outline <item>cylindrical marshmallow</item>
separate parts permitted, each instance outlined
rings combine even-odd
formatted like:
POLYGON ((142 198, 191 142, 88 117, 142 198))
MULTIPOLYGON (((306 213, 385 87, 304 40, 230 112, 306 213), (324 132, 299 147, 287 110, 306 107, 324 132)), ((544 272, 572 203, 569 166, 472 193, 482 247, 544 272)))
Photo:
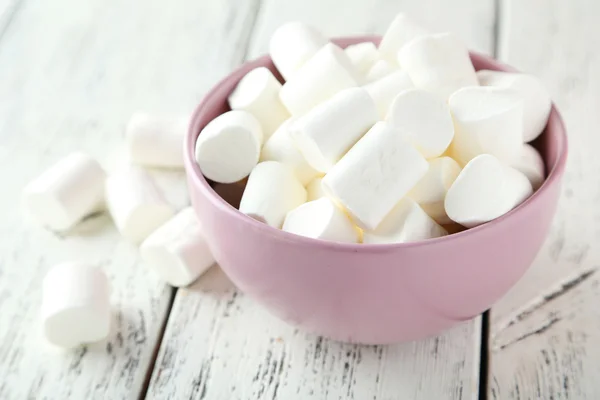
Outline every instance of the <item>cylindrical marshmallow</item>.
POLYGON ((377 109, 374 101, 364 88, 351 88, 340 92, 327 101, 312 110, 308 114, 293 121, 289 129, 294 142, 309 164, 316 170, 324 173, 330 170, 333 166, 365 133, 378 119, 377 109))
POLYGON ((402 243, 418 241, 439 237, 447 235, 447 232, 428 215, 423 210, 417 203, 410 199, 406 198, 400 201, 384 219, 374 231, 364 231, 363 236, 363 243, 367 244, 382 243, 402 243))
POLYGON ((522 146, 522 137, 523 99, 514 91, 509 89, 490 87, 469 87, 458 90, 449 98, 449 106, 454 119, 455 129, 455 135, 452 147, 452 154, 458 162, 464 165, 474 157, 480 154, 490 154, 509 164, 513 162, 519 156, 522 146))
POLYGON ((393 73, 399 69, 394 65, 385 60, 377 60, 372 66, 366 73, 366 82, 373 82, 383 78, 393 73))
POLYGON ((521 95, 524 101, 523 124, 523 142, 530 142, 539 136, 545 128, 551 111, 552 103, 550 95, 540 80, 536 77, 528 74, 486 70, 481 70, 477 72, 480 85, 513 89, 521 95))
POLYGON ((259 67, 252 70, 243 77, 228 98, 228 103, 233 110, 244 110, 249 112, 257 118, 261 125, 265 142, 275 131, 290 115, 279 99, 279 95, 282 85, 274 76, 269 69, 263 67, 259 67))
POLYGON ((69 229, 86 216, 101 209, 103 205, 104 185, 106 174, 98 162, 85 153, 76 152, 69 155, 58 162, 44 172, 26 186, 23 191, 22 202, 27 211, 41 224, 53 230, 62 231, 69 229))
POLYGON ((183 144, 188 128, 188 118, 178 117, 180 118, 153 115, 146 113, 138 112, 131 117, 127 125, 125 134, 129 157, 132 162, 140 165, 154 167, 183 168, 183 144))
POLYGON ((305 203, 287 213, 282 229, 302 236, 313 238, 338 242, 353 243, 357 243, 359 239, 359 232, 345 213, 339 208, 329 199, 324 197, 317 200, 305 203))
POLYGON ((398 60, 402 68, 406 70, 414 84, 417 88, 429 90, 439 95, 445 100, 457 90, 463 87, 478 85, 478 80, 467 49, 463 43, 453 34, 441 34, 418 37, 403 47, 398 54, 398 60))
POLYGON ((273 34, 270 40, 269 47, 269 52, 274 64, 283 77, 288 80, 293 76, 295 72, 321 48, 329 41, 314 28, 301 22, 289 22, 280 26, 273 34))
POLYGON ((189 285, 212 266, 215 261, 209 248, 196 215, 192 207, 187 207, 157 229, 140 245, 140 254, 143 261, 159 275, 161 279, 173 286, 179 287, 189 285))
POLYGON ((173 211, 148 174, 142 170, 133 168, 118 172, 108 177, 106 181, 106 202, 115 224, 122 236, 135 243, 143 241, 147 236, 173 216, 173 211))
POLYGON ((386 31, 381 40, 379 47, 379 51, 382 57, 391 63, 396 64, 398 53, 402 47, 417 37, 429 34, 426 30, 408 18, 404 14, 400 13, 394 19, 386 31))
POLYGON ((404 196, 425 174, 428 168, 428 164, 421 154, 404 139, 401 131, 382 122, 377 122, 327 174, 322 181, 323 188, 327 194, 346 209, 357 224, 363 229, 374 230, 382 222, 384 218, 404 196))
POLYGON ((266 161, 258 164, 251 173, 241 200, 239 209, 242 213, 276 228, 281 227, 288 212, 306 202, 306 190, 289 167, 276 161, 266 161))
POLYGON ((263 137, 262 129, 258 120, 251 113, 241 110, 235 110, 224 113, 207 124, 199 135, 196 143, 195 154, 196 160, 202 172, 207 178, 220 183, 230 183, 238 181, 246 177, 252 170, 259 160, 263 137))
POLYGON ((534 191, 538 189, 544 181, 545 175, 545 164, 540 154, 535 148, 528 144, 524 144, 519 157, 510 165, 522 173, 529 179, 534 191))
POLYGON ((75 262, 67 262, 54 266, 43 279, 41 314, 44 335, 49 342, 57 346, 68 348, 72 348, 83 344, 96 342, 104 339, 108 336, 110 325, 109 284, 106 275, 100 268, 85 263, 75 262))
POLYGON ((413 88, 414 86, 407 73, 402 70, 398 70, 380 79, 363 86, 374 100, 377 107, 380 119, 384 119, 388 112, 389 108, 396 96, 406 90, 413 88))
POLYGON ((406 139, 427 159, 438 157, 448 148, 454 136, 454 126, 450 110, 446 102, 432 93, 421 89, 411 89, 401 93, 393 100, 386 118, 389 124, 398 128, 406 134, 406 139))
POLYGON ((307 201, 313 201, 321 198, 326 196, 326 195, 322 187, 322 177, 317 177, 306 185, 307 195, 307 201))
POLYGON ((296 147, 291 137, 289 128, 292 120, 286 120, 264 144, 261 155, 261 161, 277 161, 287 165, 293 169, 297 177, 304 186, 317 176, 319 172, 310 166, 300 151, 296 147))
POLYGON ((451 221, 446 214, 444 206, 444 201, 448 190, 460 173, 461 169, 458 163, 450 157, 441 157, 429 161, 429 168, 427 172, 415 186, 410 191, 407 196, 419 204, 427 214, 435 220, 439 224, 449 224, 451 221))
POLYGON ((329 43, 324 46, 297 71, 283 86, 280 92, 280 99, 293 116, 300 116, 306 113, 319 104, 329 99, 342 90, 353 87, 358 86, 362 79, 344 51, 336 45, 329 43))
POLYGON ((448 216, 454 221, 468 228, 474 227, 497 218, 507 213, 530 196, 533 191, 530 183, 525 175, 513 168, 503 164, 494 156, 487 154, 482 154, 472 159, 463 169, 447 193, 445 200, 445 209, 448 216))
POLYGON ((358 72, 359 72, 365 76, 369 70, 379 59, 379 54, 377 48, 373 42, 363 42, 346 47, 345 51, 358 72))

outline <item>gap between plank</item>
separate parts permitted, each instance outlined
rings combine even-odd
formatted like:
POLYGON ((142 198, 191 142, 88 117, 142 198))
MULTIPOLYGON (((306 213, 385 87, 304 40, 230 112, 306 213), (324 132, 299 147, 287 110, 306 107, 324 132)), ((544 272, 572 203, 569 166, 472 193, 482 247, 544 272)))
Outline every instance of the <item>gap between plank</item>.
POLYGON ((483 313, 481 321, 482 327, 481 331, 480 354, 479 386, 478 400, 488 400, 488 390, 490 370, 490 312, 489 310, 483 313))

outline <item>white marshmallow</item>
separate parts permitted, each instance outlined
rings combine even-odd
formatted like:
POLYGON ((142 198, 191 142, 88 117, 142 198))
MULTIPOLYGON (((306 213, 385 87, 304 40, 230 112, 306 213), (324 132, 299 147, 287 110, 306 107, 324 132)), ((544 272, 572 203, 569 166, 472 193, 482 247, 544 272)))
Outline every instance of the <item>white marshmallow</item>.
POLYGON ((419 37, 413 40, 401 49, 398 55, 398 60, 403 69, 405 69, 416 87, 434 92, 439 95, 445 100, 454 92, 463 87, 478 85, 478 80, 467 49, 463 43, 453 34, 446 33, 419 37))
POLYGON ((322 177, 317 177, 311 181, 306 187, 307 193, 307 201, 313 201, 321 198, 326 196, 326 195, 322 187, 322 177))
POLYGON ((69 155, 52 166, 27 185, 23 190, 22 201, 25 208, 39 223, 53 230, 62 231, 69 229, 86 216, 103 208, 104 183, 106 176, 105 172, 96 160, 84 153, 77 152, 69 155))
POLYGON ((454 126, 450 110, 446 102, 432 93, 424 90, 412 89, 401 93, 393 100, 386 118, 389 124, 398 128, 406 135, 406 139, 427 159, 438 157, 448 148, 454 136, 454 126))
POLYGON ((294 144, 289 130, 292 119, 285 121, 267 141, 263 147, 261 155, 261 161, 277 161, 287 165, 293 169, 297 177, 304 186, 318 175, 318 172, 309 165, 304 157, 294 144))
POLYGON ((377 122, 328 173, 323 179, 322 183, 324 191, 347 210, 355 222, 363 229, 374 230, 392 209, 404 196, 425 174, 428 168, 428 163, 416 149, 403 139, 403 132, 382 122, 377 122))
POLYGON ((523 139, 524 142, 530 142, 539 136, 544 130, 548 120, 552 105, 552 101, 550 95, 540 80, 536 77, 528 74, 486 70, 477 71, 477 75, 480 85, 507 88, 517 91, 524 98, 523 139))
POLYGON ((283 77, 287 80, 291 78, 299 68, 317 52, 317 51, 329 41, 324 36, 311 26, 298 22, 289 22, 280 26, 273 34, 270 40, 269 47, 269 52, 274 64, 283 77))
POLYGON ((363 86, 374 100, 376 104, 380 118, 381 119, 385 118, 392 102, 401 92, 413 88, 414 86, 407 73, 402 70, 398 70, 382 78, 363 86))
POLYGON ((287 215, 284 223, 282 229, 289 232, 299 235, 312 238, 339 242, 352 243, 357 243, 359 239, 359 233, 345 213, 340 209, 328 198, 322 198, 317 200, 305 203, 290 211, 287 215))
POLYGON ((140 253, 141 257, 147 265, 157 272, 161 279, 173 286, 179 287, 189 285, 210 268, 215 261, 209 248, 196 215, 192 207, 187 207, 157 229, 140 245, 140 253))
POLYGON ((138 112, 131 117, 127 125, 125 134, 129 157, 132 162, 140 165, 154 167, 183 168, 183 144, 188 128, 188 118, 182 118, 158 116, 140 112, 138 112))
POLYGON ((545 175, 545 164, 540 154, 535 148, 528 144, 524 144, 519 157, 511 164, 511 166, 521 172, 529 179, 534 191, 538 189, 544 181, 545 175))
POLYGON ((398 68, 392 64, 385 60, 377 60, 367 72, 366 77, 366 82, 373 82, 378 80, 389 75, 398 70, 398 68))
POLYGON ((400 13, 395 17, 382 38, 379 47, 379 51, 382 57, 386 59, 393 64, 397 63, 397 57, 398 53, 402 47, 414 39, 420 36, 427 35, 428 33, 425 29, 415 23, 408 18, 404 14, 400 13))
POLYGON ((447 192, 460 173, 461 169, 458 163, 450 157, 441 157, 429 161, 429 168, 427 172, 415 186, 410 191, 407 196, 419 204, 427 214, 435 220, 439 224, 447 224, 451 222, 445 211, 444 202, 447 192))
POLYGON ((447 235, 447 232, 428 215, 423 210, 417 203, 410 199, 406 198, 400 201, 384 219, 382 223, 373 231, 364 231, 363 236, 363 243, 367 244, 382 243, 402 243, 418 241, 447 235))
POLYGON ((240 203, 239 211, 251 217, 276 228, 281 227, 288 212, 306 202, 307 193, 305 189, 296 177, 291 168, 281 163, 274 161, 266 161, 258 164, 253 170, 250 175, 240 203))
POLYGON ((68 348, 72 348, 83 344, 101 341, 108 336, 110 325, 109 284, 106 275, 100 268, 83 263, 73 262, 68 262, 54 266, 46 275, 43 281, 41 315, 44 335, 49 342, 57 346, 68 348))
POLYGON ((261 125, 265 142, 275 131, 290 115, 279 99, 279 95, 282 85, 275 77, 270 70, 264 67, 258 67, 246 74, 240 81, 233 92, 229 95, 228 102, 231 108, 235 110, 244 110, 249 112, 257 118, 261 125))
POLYGON ((369 70, 379 59, 379 54, 377 48, 373 42, 363 42, 346 47, 344 50, 355 67, 357 71, 364 75, 366 75, 369 70))
POLYGON ((375 103, 366 90, 362 88, 351 88, 340 92, 327 101, 318 106, 305 115, 292 122, 289 129, 292 139, 307 161, 314 169, 320 172, 327 172, 364 134, 379 119, 375 103))
POLYGON ((357 86, 362 79, 343 50, 334 44, 329 43, 324 46, 297 71, 283 86, 280 92, 280 99, 293 116, 299 116, 305 114, 314 107, 330 98, 342 90, 357 86))
POLYGON ((246 177, 258 162, 263 141, 262 129, 258 120, 250 112, 239 110, 235 110, 224 113, 207 124, 198 137, 195 152, 196 160, 202 172, 207 178, 220 183, 230 183, 238 181, 246 177))
POLYGON ((482 154, 472 159, 463 169, 447 193, 445 200, 445 209, 449 217, 454 221, 468 228, 474 227, 504 215, 530 196, 533 191, 530 183, 525 175, 513 168, 502 164, 496 157, 488 154, 482 154))
POLYGON ((158 227, 172 217, 173 211, 147 173, 140 169, 131 168, 110 176, 106 179, 106 202, 115 224, 122 236, 135 243, 141 242, 158 227))
POLYGON ((455 125, 455 137, 452 146, 452 155, 460 163, 464 165, 474 157, 480 154, 490 154, 509 164, 517 158, 522 148, 522 134, 523 100, 514 90, 490 87, 469 87, 458 90, 449 98, 449 106, 453 116, 455 125))

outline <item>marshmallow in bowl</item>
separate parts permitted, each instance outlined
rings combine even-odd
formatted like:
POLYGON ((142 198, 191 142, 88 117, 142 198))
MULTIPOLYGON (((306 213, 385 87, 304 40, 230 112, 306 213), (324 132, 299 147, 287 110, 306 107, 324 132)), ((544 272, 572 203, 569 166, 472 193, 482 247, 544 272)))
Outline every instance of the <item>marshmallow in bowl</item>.
POLYGON ((366 73, 366 82, 373 82, 382 78, 398 70, 396 66, 385 60, 377 60, 372 66, 366 73))
POLYGON ((468 228, 477 226, 497 218, 507 213, 526 199, 533 193, 532 186, 524 174, 509 166, 505 165, 493 155, 483 154, 474 158, 465 166, 448 191, 445 200, 445 210, 450 219, 468 228))
POLYGON ((374 100, 377 107, 380 119, 384 119, 392 102, 396 97, 397 95, 406 90, 413 88, 414 86, 407 73, 401 69, 375 81, 363 86, 374 100))
POLYGON ((322 177, 317 177, 306 185, 307 195, 307 201, 309 202, 326 196, 326 195, 322 187, 322 177))
POLYGON ((394 19, 383 36, 379 46, 379 51, 382 57, 392 64, 396 64, 398 53, 402 47, 417 37, 429 34, 426 30, 411 20, 405 15, 405 14, 399 13, 394 19))
POLYGON ((322 182, 324 191, 339 204, 347 210, 356 224, 364 229, 373 230, 382 222, 384 218, 404 196, 425 174, 429 166, 424 157, 403 138, 403 132, 383 122, 377 122, 324 177, 322 182))
POLYGON ((529 180, 534 190, 537 190, 543 182, 545 177, 545 164, 540 154, 535 148, 528 144, 524 144, 519 157, 511 164, 511 166, 524 174, 529 180))
POLYGON ((250 71, 242 78, 228 98, 228 102, 232 110, 244 110, 249 112, 257 118, 261 125, 265 141, 270 137, 273 132, 289 117, 289 113, 279 99, 279 95, 282 85, 266 67, 259 67, 250 71))
POLYGON ((281 228, 287 213, 293 209, 306 202, 307 195, 304 187, 297 178, 292 169, 286 165, 275 161, 266 161, 258 164, 251 172, 239 206, 239 211, 253 218, 276 228, 281 228))
POLYGON ((263 142, 263 135, 260 123, 251 113, 241 110, 233 110, 225 113, 217 117, 206 125, 198 137, 195 150, 195 158, 202 172, 207 178, 220 183, 230 183, 238 181, 248 176, 259 160, 261 147, 263 142))
POLYGON ((346 47, 344 50, 355 67, 358 72, 364 75, 366 75, 369 70, 379 59, 379 54, 377 48, 373 42, 363 42, 346 47))

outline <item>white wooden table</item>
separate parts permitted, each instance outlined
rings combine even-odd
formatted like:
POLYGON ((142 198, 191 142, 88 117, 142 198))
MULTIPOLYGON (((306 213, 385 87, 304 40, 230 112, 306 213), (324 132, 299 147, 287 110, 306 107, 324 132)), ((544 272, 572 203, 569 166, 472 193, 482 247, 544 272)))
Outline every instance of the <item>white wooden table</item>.
MULTIPOLYGON (((3 186, 0 203, 0 399, 315 399, 600 399, 600 289, 595 268, 600 264, 600 228, 600 187, 594 178, 600 170, 600 52, 600 2, 593 0, 219 0, 0 0, 0 181, 3 186), (19 193, 26 182, 70 150, 82 149, 108 163, 119 147, 126 118, 136 109, 189 113, 213 84, 246 59, 264 53, 269 36, 281 22, 297 19, 314 24, 330 36, 382 32, 398 11, 404 11, 434 30, 454 30, 474 49, 492 55, 542 78, 567 121, 571 152, 559 210, 551 232, 532 269, 508 295, 487 314, 430 340, 392 346, 359 346, 342 344, 306 334, 273 318, 252 301, 235 292, 221 271, 215 268, 192 287, 173 291, 140 265, 135 247, 121 242, 106 216, 91 219, 67 235, 58 236, 34 226, 19 210, 19 193), (109 340, 70 353, 49 350, 40 338, 38 319, 41 280, 49 266, 74 256, 102 263, 110 275, 115 315, 109 340)), ((156 173, 158 181, 168 190, 170 200, 179 208, 187 202, 181 173, 156 173)))

